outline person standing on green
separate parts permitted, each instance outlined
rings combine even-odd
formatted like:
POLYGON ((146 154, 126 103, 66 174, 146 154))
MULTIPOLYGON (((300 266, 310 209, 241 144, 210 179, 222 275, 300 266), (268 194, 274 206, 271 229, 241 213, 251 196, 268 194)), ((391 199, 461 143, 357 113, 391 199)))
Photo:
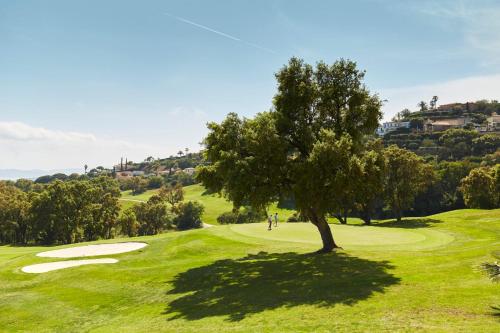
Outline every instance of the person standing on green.
POLYGON ((276 212, 274 216, 275 227, 279 226, 278 225, 278 213, 276 212))
POLYGON ((272 215, 269 215, 268 220, 269 225, 268 226, 268 230, 271 230, 272 224, 272 215))

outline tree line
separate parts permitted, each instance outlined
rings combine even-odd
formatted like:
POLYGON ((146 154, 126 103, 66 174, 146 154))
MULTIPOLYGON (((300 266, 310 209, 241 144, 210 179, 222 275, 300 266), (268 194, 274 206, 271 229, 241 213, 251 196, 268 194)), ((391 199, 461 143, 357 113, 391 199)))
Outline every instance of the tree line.
POLYGON ((195 202, 182 203, 183 195, 172 205, 168 202, 169 192, 183 193, 182 186, 161 188, 160 195, 154 196, 144 203, 139 204, 120 214, 121 207, 119 202, 120 192, 118 181, 110 177, 100 176, 101 177, 76 179, 63 181, 58 179, 43 185, 24 180, 15 182, 0 182, 0 243, 25 244, 64 244, 113 238, 118 235, 153 235, 169 229, 180 230, 201 227, 201 215, 204 207, 195 202))

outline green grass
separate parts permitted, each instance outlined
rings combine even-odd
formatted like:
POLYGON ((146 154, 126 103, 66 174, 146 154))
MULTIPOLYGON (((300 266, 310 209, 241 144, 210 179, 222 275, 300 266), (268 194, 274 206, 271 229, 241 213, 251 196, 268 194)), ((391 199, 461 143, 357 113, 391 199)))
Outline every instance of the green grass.
POLYGON ((500 284, 493 284, 477 267, 483 261, 494 261, 492 253, 500 251, 500 210, 460 210, 417 219, 408 219, 400 224, 385 220, 371 227, 356 225, 331 225, 338 242, 345 250, 326 255, 309 254, 319 247, 319 236, 308 223, 283 224, 269 232, 264 224, 223 226, 184 232, 173 232, 156 236, 132 238, 136 241, 145 241, 150 245, 139 251, 109 256, 120 260, 118 264, 85 266, 40 274, 25 274, 19 270, 25 265, 58 260, 34 256, 47 247, 22 247, 0 246, 0 331, 59 332, 308 332, 405 332, 412 331, 435 332, 498 332, 500 311, 493 308, 500 306, 500 284))
MULTIPOLYGON (((207 194, 205 188, 199 184, 184 187, 184 201, 197 201, 203 204, 205 208, 203 216, 202 215, 203 222, 210 224, 218 224, 217 217, 223 213, 228 212, 232 210, 232 203, 217 194, 207 194)), ((145 201, 158 192, 158 190, 150 190, 138 195, 133 195, 130 190, 122 192, 121 201, 122 210, 126 209, 134 205, 139 201, 145 201)), ((276 204, 274 204, 269 207, 269 213, 271 214, 278 213, 281 220, 286 221, 287 218, 293 214, 293 210, 278 208, 276 204)))

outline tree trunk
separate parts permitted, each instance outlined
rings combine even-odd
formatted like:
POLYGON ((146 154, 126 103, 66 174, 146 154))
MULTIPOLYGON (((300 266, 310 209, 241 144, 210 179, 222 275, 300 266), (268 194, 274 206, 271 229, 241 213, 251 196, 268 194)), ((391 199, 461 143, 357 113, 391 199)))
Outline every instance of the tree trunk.
POLYGON ((324 216, 319 216, 315 213, 311 213, 310 216, 311 222, 317 227, 322 239, 323 247, 316 252, 321 253, 325 253, 330 252, 334 249, 338 247, 335 242, 330 228, 324 216))
POLYGON ((362 212, 361 213, 362 217, 361 217, 364 222, 365 225, 371 225, 371 207, 367 206, 363 206, 362 212))
POLYGON ((335 216, 333 217, 337 218, 338 221, 342 224, 346 224, 347 222, 340 213, 338 213, 333 215, 335 216))

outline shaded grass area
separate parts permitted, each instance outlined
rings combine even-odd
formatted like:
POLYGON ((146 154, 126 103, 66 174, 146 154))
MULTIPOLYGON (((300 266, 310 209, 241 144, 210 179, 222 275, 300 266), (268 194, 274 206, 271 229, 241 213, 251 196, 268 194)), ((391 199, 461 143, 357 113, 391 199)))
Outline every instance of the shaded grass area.
POLYGON ((425 228, 441 222, 439 219, 427 218, 408 218, 401 221, 394 220, 382 222, 374 223, 374 226, 382 227, 401 228, 410 229, 421 228, 425 228))
POLYGON ((401 280, 387 271, 394 267, 386 261, 378 262, 347 255, 343 253, 333 253, 325 255, 288 253, 273 253, 262 252, 237 259, 226 259, 217 261, 209 265, 188 270, 176 276, 171 282, 173 287, 168 294, 186 294, 168 304, 165 314, 172 314, 168 320, 182 319, 195 320, 210 316, 226 316, 231 321, 240 321, 248 315, 283 307, 291 307, 307 304, 326 308, 340 303, 352 306, 357 302, 369 298, 373 293, 382 292, 387 287, 397 283, 401 280))

